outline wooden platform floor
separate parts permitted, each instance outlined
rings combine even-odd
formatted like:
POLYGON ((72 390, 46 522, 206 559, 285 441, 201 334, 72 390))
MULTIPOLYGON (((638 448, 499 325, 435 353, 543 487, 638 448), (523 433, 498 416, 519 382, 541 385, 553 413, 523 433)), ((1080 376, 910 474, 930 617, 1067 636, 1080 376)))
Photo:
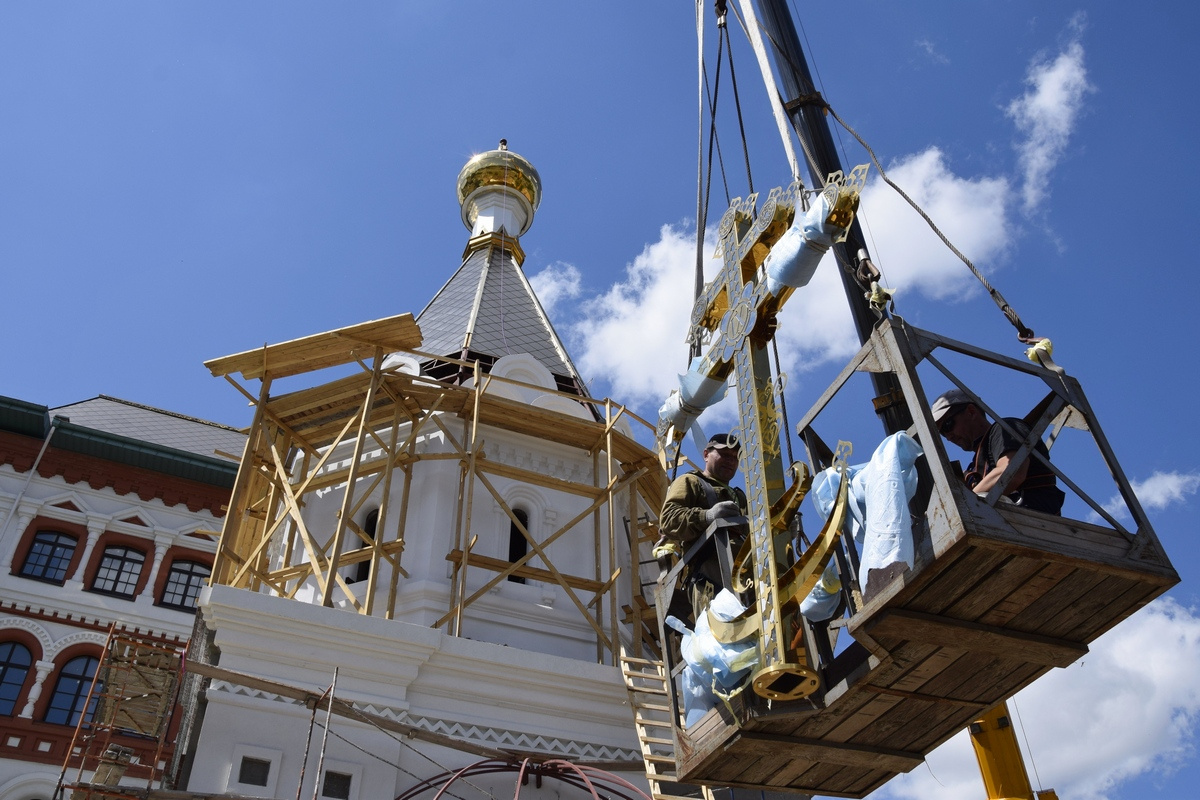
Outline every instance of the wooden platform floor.
POLYGON ((837 657, 818 700, 769 704, 745 691, 732 709, 717 708, 681 738, 681 778, 689 782, 801 791, 836 796, 863 797, 893 777, 919 765, 927 753, 968 725, 971 720, 1052 668, 1068 665, 1086 653, 1090 642, 1178 582, 1178 577, 1154 538, 1132 541, 1109 529, 1012 508, 997 512, 983 507, 953 535, 937 533, 916 566, 887 585, 847 626, 857 642, 837 657))

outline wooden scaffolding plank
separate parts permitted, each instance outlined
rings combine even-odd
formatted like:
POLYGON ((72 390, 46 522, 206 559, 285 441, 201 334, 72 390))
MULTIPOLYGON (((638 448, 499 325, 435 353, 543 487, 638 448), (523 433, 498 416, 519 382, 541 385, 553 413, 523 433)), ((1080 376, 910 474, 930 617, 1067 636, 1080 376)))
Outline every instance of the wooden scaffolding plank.
POLYGON ((293 340, 207 361, 204 365, 217 377, 239 372, 245 380, 267 377, 279 378, 352 362, 359 352, 369 352, 376 347, 382 348, 385 353, 414 349, 420 346, 422 339, 421 332, 410 313, 357 324, 293 340))

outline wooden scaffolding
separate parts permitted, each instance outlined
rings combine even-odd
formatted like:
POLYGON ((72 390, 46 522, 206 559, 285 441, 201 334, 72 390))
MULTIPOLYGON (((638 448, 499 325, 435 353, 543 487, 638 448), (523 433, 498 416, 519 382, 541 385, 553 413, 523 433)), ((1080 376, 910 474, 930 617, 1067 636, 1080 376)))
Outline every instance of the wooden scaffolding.
POLYGON ((185 660, 185 645, 166 643, 159 638, 117 629, 115 623, 110 629, 103 656, 97 668, 61 772, 55 798, 61 800, 69 792, 70 800, 113 800, 138 796, 140 792, 151 790, 163 774, 163 756, 170 748, 171 721, 178 694, 180 674, 185 660))
POLYGON ((255 410, 215 560, 212 582, 292 598, 306 585, 324 606, 344 605, 362 614, 394 618, 400 580, 406 576, 403 559, 414 472, 430 459, 457 461, 459 477, 453 545, 445 557, 453 564, 450 604, 435 626, 459 636, 464 610, 510 575, 559 586, 595 633, 598 662, 617 663, 621 623, 634 625, 631 648, 637 654, 655 638, 654 614, 642 590, 667 478, 653 451, 622 431, 621 419, 652 432, 651 426, 617 404, 510 381, 484 373, 479 364, 420 352, 421 334, 410 313, 323 333, 205 362, 214 376, 223 376, 249 398, 255 410), (591 480, 581 482, 487 459, 481 444, 484 429, 501 430, 576 448, 592 456, 591 480), (588 507, 544 536, 534 537, 495 487, 497 476, 589 499, 588 507), (490 496, 529 543, 526 555, 510 563, 473 552, 472 508, 480 492, 490 496), (546 547, 591 518, 594 566, 587 575, 553 563, 546 547), (385 356, 399 352, 417 361, 464 368, 475 379, 459 384, 384 366, 385 356), (493 389, 503 383, 563 397, 587 409, 586 418, 523 403, 493 389), (358 365, 354 374, 276 396, 271 393, 274 381, 341 365, 358 365), (340 492, 340 509, 331 529, 313 529, 303 512, 314 492, 340 492), (380 500, 375 537, 353 520, 372 496, 380 500), (344 567, 368 563, 366 593, 352 591, 344 567), (451 445, 450 453, 418 453, 417 442, 431 432, 451 445), (467 572, 474 569, 494 573, 480 588, 468 593, 467 572), (257 392, 249 391, 230 376, 262 381, 257 392), (402 476, 399 503, 390 502, 397 473, 402 476), (619 537, 628 535, 628 548, 618 547, 619 537), (601 564, 614 565, 602 575, 601 564))

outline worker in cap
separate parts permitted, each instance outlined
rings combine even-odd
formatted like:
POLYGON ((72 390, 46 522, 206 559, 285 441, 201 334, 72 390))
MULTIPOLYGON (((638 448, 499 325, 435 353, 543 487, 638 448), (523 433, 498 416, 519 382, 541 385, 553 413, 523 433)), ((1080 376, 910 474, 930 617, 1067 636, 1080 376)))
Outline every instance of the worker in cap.
MULTIPOLYGON (((1023 420, 1013 417, 1003 418, 1016 436, 999 423, 991 423, 970 395, 956 388, 943 393, 932 403, 932 419, 943 437, 974 456, 963 477, 967 484, 977 495, 985 496, 999 480, 1018 450, 1030 433, 1030 428, 1023 420)), ((1065 497, 1063 491, 1057 487, 1054 472, 1038 458, 1027 458, 1017 469, 1006 487, 1004 497, 1019 506, 1059 516, 1065 497)), ((1049 451, 1040 439, 1033 449, 1049 460, 1049 451)))
MULTIPOLYGON (((687 473, 676 478, 669 487, 660 515, 659 524, 661 536, 654 550, 655 557, 661 559, 669 555, 681 556, 694 541, 703 536, 713 522, 719 519, 745 516, 747 507, 746 495, 740 488, 729 486, 737 471, 741 443, 732 433, 719 433, 709 439, 703 453, 703 469, 687 473)), ((703 609, 720 577, 712 573, 714 565, 706 563, 694 570, 689 582, 693 587, 693 610, 703 609)), ((740 543, 740 539, 733 544, 734 551, 740 543)))

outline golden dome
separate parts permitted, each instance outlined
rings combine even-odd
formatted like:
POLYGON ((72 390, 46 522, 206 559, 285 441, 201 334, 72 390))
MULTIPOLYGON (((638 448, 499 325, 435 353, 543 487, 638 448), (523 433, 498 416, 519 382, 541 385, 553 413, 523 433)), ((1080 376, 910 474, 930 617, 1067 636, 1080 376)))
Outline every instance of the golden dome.
POLYGON ((506 185, 519 193, 527 200, 532 210, 536 210, 540 203, 542 191, 540 177, 537 171, 529 161, 517 154, 507 150, 506 140, 501 140, 500 148, 479 154, 470 159, 460 172, 457 182, 457 197, 461 206, 473 192, 483 187, 506 185))

